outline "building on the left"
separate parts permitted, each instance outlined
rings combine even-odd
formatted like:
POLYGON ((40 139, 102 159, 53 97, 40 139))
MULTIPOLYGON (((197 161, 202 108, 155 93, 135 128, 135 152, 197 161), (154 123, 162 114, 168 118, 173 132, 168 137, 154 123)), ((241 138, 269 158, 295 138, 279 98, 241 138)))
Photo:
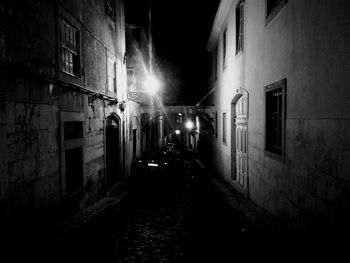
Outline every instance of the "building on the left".
POLYGON ((13 220, 38 214, 67 216, 92 204, 116 187, 127 181, 132 160, 129 144, 139 144, 139 136, 131 136, 129 121, 137 113, 127 99, 127 87, 124 0, 91 1, 57 0, 29 0, 18 2, 0 0, 0 201, 3 214, 2 219, 13 220))

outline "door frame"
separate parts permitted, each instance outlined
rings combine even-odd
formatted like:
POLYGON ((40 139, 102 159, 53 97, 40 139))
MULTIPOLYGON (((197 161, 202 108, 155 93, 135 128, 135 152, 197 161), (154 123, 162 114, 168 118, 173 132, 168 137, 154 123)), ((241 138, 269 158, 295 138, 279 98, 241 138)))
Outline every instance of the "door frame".
POLYGON ((249 149, 248 132, 249 126, 248 128, 249 112, 249 95, 248 91, 242 88, 239 88, 233 98, 231 102, 231 120, 230 118, 231 124, 231 184, 241 193, 246 197, 250 196, 249 195, 249 149), (237 182, 237 173, 236 160, 237 162, 236 154, 237 156, 236 147, 236 126, 235 122, 236 118, 236 110, 237 102, 244 97, 245 97, 247 101, 247 113, 246 122, 247 120, 246 129, 246 137, 247 135, 246 143, 247 165, 247 172, 245 180, 246 180, 246 188, 242 187, 242 185, 237 182))

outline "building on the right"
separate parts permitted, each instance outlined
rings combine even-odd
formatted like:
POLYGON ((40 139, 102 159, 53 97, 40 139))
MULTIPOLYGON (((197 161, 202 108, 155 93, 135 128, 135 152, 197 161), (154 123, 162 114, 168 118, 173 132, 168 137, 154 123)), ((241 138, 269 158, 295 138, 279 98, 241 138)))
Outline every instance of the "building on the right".
POLYGON ((346 0, 328 1, 296 0, 221 0, 210 35, 207 46, 213 57, 212 86, 215 91, 215 140, 213 152, 213 168, 234 187, 260 206, 297 229, 311 231, 343 232, 350 230, 350 29, 350 2, 346 0))

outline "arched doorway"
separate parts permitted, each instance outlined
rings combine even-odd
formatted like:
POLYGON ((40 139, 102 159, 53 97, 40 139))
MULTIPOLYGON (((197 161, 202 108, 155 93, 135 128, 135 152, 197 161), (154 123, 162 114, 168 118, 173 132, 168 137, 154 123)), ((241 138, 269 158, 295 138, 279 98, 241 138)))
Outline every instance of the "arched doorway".
POLYGON ((234 184, 240 191, 246 195, 248 195, 248 95, 244 94, 239 94, 232 100, 231 109, 231 178, 234 184))
POLYGON ((121 181, 122 178, 120 168, 120 133, 121 135, 120 126, 120 119, 114 116, 111 116, 106 119, 106 185, 107 189, 112 187, 116 182, 121 181))

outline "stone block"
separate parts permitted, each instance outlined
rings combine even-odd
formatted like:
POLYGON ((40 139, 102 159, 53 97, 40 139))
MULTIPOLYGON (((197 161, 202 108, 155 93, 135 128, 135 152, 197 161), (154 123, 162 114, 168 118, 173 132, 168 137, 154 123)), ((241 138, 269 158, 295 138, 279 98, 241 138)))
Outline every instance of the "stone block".
POLYGON ((100 157, 104 155, 104 151, 103 144, 99 144, 91 147, 86 147, 85 150, 86 154, 85 155, 85 163, 89 162, 100 157))
POLYGON ((22 182, 24 184, 33 181, 37 176, 37 163, 35 158, 29 158, 31 159, 20 160, 22 161, 13 162, 9 164, 8 168, 10 183, 18 182, 22 182))
POLYGON ((24 133, 20 133, 12 134, 8 135, 7 148, 8 146, 8 162, 11 162, 21 160, 32 157, 38 154, 38 142, 37 133, 35 132, 22 132, 24 133))
POLYGON ((43 178, 41 177, 45 177, 48 175, 55 173, 59 173, 60 169, 60 160, 59 155, 56 151, 56 153, 47 154, 42 156, 40 156, 40 159, 38 171, 38 177, 43 178))
POLYGON ((10 133, 14 133, 15 131, 15 103, 13 102, 8 102, 6 106, 6 111, 7 115, 6 120, 7 118, 7 132, 10 133))
POLYGON ((338 163, 336 164, 338 168, 338 173, 340 178, 342 178, 347 181, 350 181, 350 150, 340 150, 339 153, 338 163))

